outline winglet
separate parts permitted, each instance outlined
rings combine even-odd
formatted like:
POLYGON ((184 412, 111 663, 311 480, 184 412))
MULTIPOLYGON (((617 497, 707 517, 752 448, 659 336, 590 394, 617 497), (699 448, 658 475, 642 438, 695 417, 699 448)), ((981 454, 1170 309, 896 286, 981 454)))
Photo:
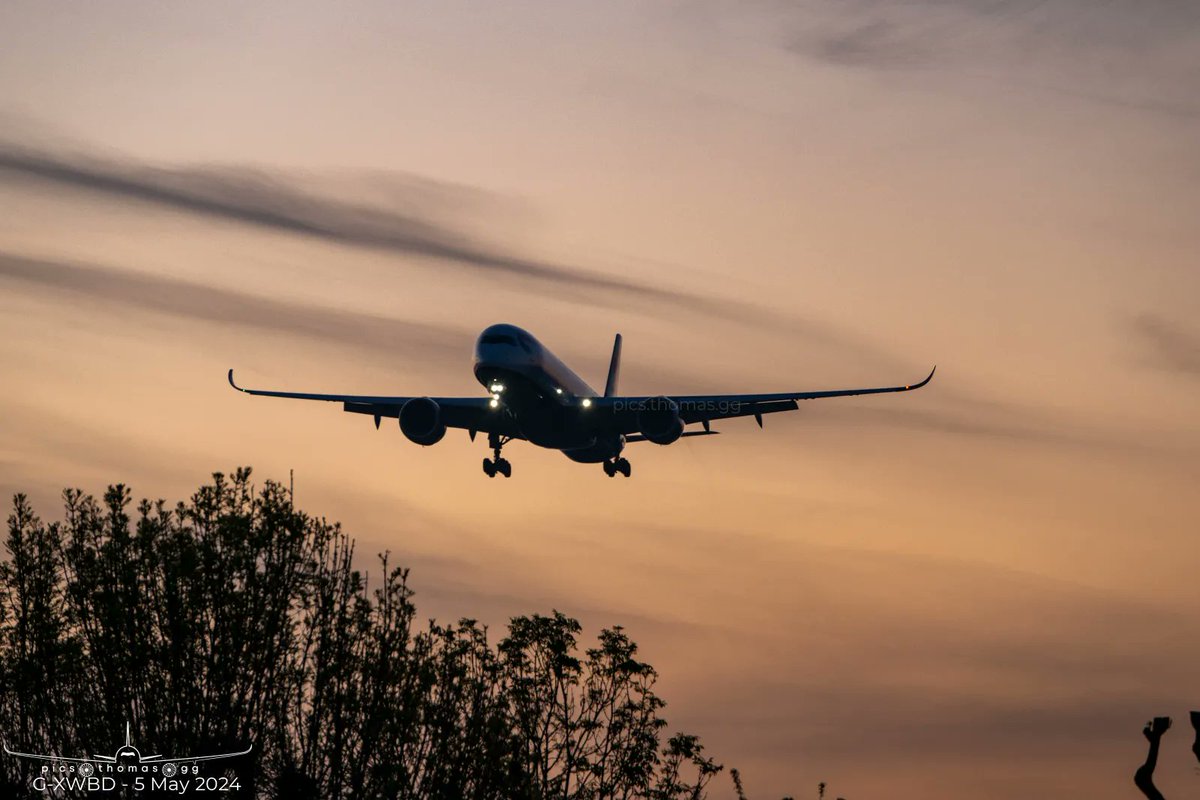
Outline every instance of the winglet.
POLYGON ((615 337, 611 359, 604 394, 605 397, 614 397, 619 387, 618 386, 622 341, 621 333, 617 333, 615 337))
POLYGON ((924 386, 930 382, 936 371, 936 364, 927 377, 918 383, 906 386, 905 389, 908 390, 918 389, 924 386))
POLYGON ((228 370, 228 374, 227 376, 229 384, 235 389, 239 391, 245 391, 234 382, 234 371, 232 368, 228 370))

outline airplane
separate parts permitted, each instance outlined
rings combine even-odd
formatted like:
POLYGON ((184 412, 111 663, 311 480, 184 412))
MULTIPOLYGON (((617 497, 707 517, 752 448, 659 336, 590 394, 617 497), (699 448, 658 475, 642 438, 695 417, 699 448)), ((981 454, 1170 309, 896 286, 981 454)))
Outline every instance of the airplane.
POLYGON ((570 460, 582 463, 602 463, 605 475, 631 477, 631 464, 622 454, 627 444, 646 441, 666 446, 684 437, 715 435, 711 421, 753 415, 761 429, 764 414, 796 410, 800 400, 910 391, 928 385, 937 367, 918 383, 891 387, 759 394, 627 396, 617 395, 622 343, 621 334, 616 335, 603 395, 598 393, 530 333, 512 324, 494 324, 481 331, 474 348, 474 376, 490 393, 485 397, 439 397, 324 394, 246 389, 236 385, 231 368, 227 379, 232 387, 249 395, 340 402, 344 411, 372 416, 378 430, 382 418, 396 418, 405 437, 424 447, 440 442, 448 428, 466 429, 473 442, 477 433, 486 433, 494 457, 483 459, 483 470, 488 477, 511 477, 511 463, 500 455, 504 444, 522 439, 540 447, 561 451, 570 460), (686 425, 700 423, 702 430, 686 430, 686 425))
MULTIPOLYGON (((28 753, 11 750, 5 741, 3 748, 5 753, 15 757, 54 762, 69 762, 87 765, 104 763, 113 764, 130 759, 135 764, 160 764, 164 765, 233 758, 249 754, 253 748, 252 744, 244 750, 206 755, 165 758, 161 755, 143 755, 131 744, 130 726, 127 721, 125 743, 111 756, 99 754, 81 758, 44 754, 28 753)), ((94 768, 86 768, 85 776, 91 774, 94 768)))

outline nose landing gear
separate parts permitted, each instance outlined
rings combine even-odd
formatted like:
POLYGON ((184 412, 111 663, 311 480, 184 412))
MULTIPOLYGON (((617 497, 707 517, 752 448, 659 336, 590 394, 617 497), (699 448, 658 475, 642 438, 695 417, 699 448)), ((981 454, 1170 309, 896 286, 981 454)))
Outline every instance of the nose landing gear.
POLYGON ((489 444, 493 449, 495 459, 484 458, 482 464, 483 471, 490 478, 494 477, 499 474, 506 478, 511 477, 511 465, 509 461, 501 457, 501 447, 510 440, 510 437, 502 437, 496 434, 489 434, 489 444))
POLYGON ((622 457, 603 462, 603 468, 607 477, 614 477, 618 472, 627 478, 631 476, 631 466, 628 460, 622 457))

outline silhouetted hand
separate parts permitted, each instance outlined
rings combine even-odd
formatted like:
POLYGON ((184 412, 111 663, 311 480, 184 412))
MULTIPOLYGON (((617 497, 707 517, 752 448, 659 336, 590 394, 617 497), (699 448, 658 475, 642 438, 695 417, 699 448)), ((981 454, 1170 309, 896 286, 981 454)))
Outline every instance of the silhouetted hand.
POLYGON ((1146 738, 1153 743, 1161 739, 1162 735, 1171 727, 1171 718, 1167 717, 1156 717, 1144 727, 1143 733, 1146 738))
POLYGON ((1150 744, 1147 757, 1145 763, 1135 771, 1134 783, 1149 800, 1166 800, 1160 791, 1154 786, 1153 779, 1161 737, 1168 731, 1171 725, 1171 719, 1167 717, 1156 717, 1143 728, 1143 734, 1150 744))

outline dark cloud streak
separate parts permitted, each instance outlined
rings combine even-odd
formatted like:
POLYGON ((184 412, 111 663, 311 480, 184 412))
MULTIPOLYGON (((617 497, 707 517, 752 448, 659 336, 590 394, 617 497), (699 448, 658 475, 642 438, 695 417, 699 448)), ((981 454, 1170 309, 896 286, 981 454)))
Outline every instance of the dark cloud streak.
POLYGON ((1155 314, 1145 313, 1138 316, 1133 322, 1133 330, 1145 346, 1155 364, 1161 368, 1193 378, 1200 378, 1200 336, 1189 333, 1171 321, 1155 314))
POLYGON ((532 282, 543 295, 569 301, 626 309, 632 307, 659 315, 668 307, 714 319, 768 329, 877 363, 894 361, 889 355, 871 343, 821 322, 771 310, 751 303, 653 286, 647 283, 607 276, 573 267, 511 256, 482 244, 440 222, 298 189, 282 177, 252 168, 210 166, 170 169, 152 167, 132 161, 105 160, 85 155, 52 154, 0 142, 0 173, 32 179, 168 209, 346 245, 374 248, 398 255, 434 258, 457 265, 494 280, 518 279, 532 282))
POLYGON ((997 80, 1101 104, 1189 120, 1200 114, 1193 92, 1180 90, 1200 79, 1200 4, 1168 1, 1095 3, 1084 0, 915 0, 909 3, 891 3, 880 0, 852 0, 834 5, 799 3, 790 6, 785 29, 791 31, 783 46, 801 57, 838 67, 896 73, 937 70, 949 75, 997 80))
POLYGON ((0 171, 180 211, 341 244, 381 249, 399 255, 434 258, 493 275, 522 278, 577 292, 599 292, 657 302, 665 301, 699 310, 714 311, 716 302, 674 291, 566 266, 508 255, 472 241, 468 236, 433 220, 370 206, 353 204, 297 188, 261 169, 209 166, 173 169, 155 168, 129 161, 105 160, 83 155, 52 154, 12 145, 0 145, 0 171))
MULTIPOLYGON (((466 345, 476 332, 449 326, 401 319, 307 303, 283 300, 177 279, 104 266, 37 259, 0 251, 0 281, 20 282, 39 291, 77 299, 79 307, 103 307, 293 337, 298 336, 317 342, 429 362, 466 358, 466 345)), ((1057 425, 1026 410, 992 406, 959 397, 957 414, 947 409, 885 408, 869 403, 834 404, 811 410, 813 414, 841 425, 877 426, 886 429, 906 429, 1032 445, 1053 445, 1129 449, 1135 446, 1105 434, 1057 425)), ((1180 369, 1200 376, 1200 345, 1154 319, 1144 319, 1145 333, 1164 353, 1159 360, 1174 358, 1180 369)), ((643 385, 650 387, 666 383, 692 391, 727 392, 731 387, 687 371, 644 367, 643 385)), ((1139 442, 1135 449, 1158 449, 1151 443, 1139 442)))
POLYGON ((41 289, 74 296, 90 306, 98 302, 124 310, 159 314, 182 319, 294 336, 298 335, 323 342, 415 357, 461 356, 466 350, 458 345, 468 339, 466 332, 453 328, 258 296, 171 278, 138 273, 97 265, 83 265, 35 259, 0 252, 0 279, 20 281, 41 289))

